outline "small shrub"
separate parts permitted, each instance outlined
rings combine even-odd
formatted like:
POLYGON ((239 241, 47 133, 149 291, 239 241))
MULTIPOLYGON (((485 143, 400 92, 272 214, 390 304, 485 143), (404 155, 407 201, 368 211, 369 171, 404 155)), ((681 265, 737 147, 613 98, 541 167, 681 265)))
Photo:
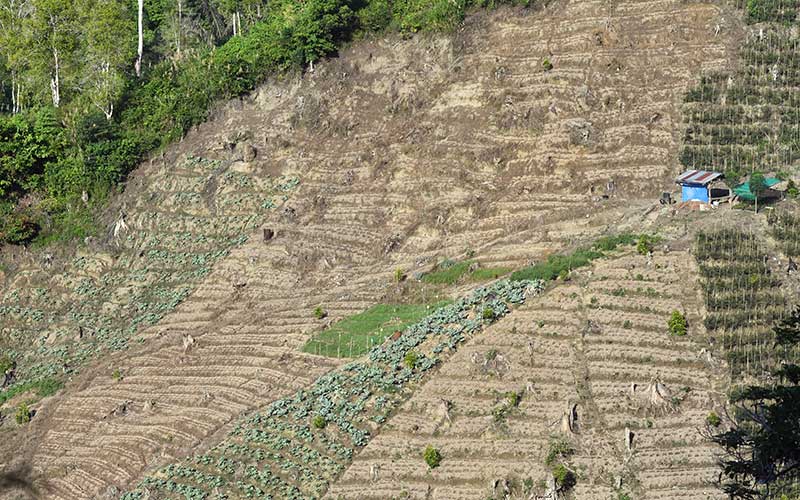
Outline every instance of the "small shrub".
POLYGON ((113 380, 118 382, 122 380, 123 376, 119 368, 116 368, 112 373, 112 378, 113 380))
POLYGON ((618 492, 616 499, 617 500, 632 500, 630 495, 628 493, 622 492, 618 492))
POLYGON ((432 445, 428 445, 424 451, 423 457, 426 463, 431 470, 439 466, 442 459, 440 452, 435 448, 432 445))
POLYGON ((409 351, 404 358, 404 363, 406 367, 413 370, 417 364, 419 357, 417 353, 413 351, 409 351))
POLYGON ((13 368, 14 364, 13 360, 7 355, 2 355, 0 358, 0 374, 4 374, 7 371, 13 368))
POLYGON ((672 313, 670 318, 668 322, 668 326, 670 334, 674 336, 685 336, 687 333, 687 327, 688 329, 687 321, 684 315, 675 309, 672 313))
POLYGON ((562 281, 568 281, 570 277, 570 273, 567 269, 563 269, 558 275, 558 279, 562 281))
POLYGON ((312 424, 314 428, 318 429, 322 429, 326 427, 327 423, 326 419, 320 415, 316 415, 312 420, 312 424))
POLYGON ((706 420, 707 424, 713 427, 719 427, 721 424, 721 419, 717 413, 713 411, 707 415, 706 420))
POLYGON ((532 478, 528 477, 522 481, 523 489, 523 494, 527 496, 528 495, 532 492, 534 486, 534 482, 532 478))
POLYGON ((324 319, 327 315, 327 313, 321 306, 317 306, 313 311, 314 317, 318 320, 324 319))
POLYGON ((564 464, 557 464, 552 470, 553 476, 557 484, 562 491, 571 489, 575 485, 576 481, 575 476, 564 464))
POLYGON ((40 229, 37 223, 28 215, 20 212, 13 211, 9 211, 5 213, 0 213, 0 241, 12 244, 21 244, 29 242, 36 236, 40 229))
POLYGON ((614 296, 621 297, 627 296, 626 295, 626 291, 624 288, 620 287, 615 289, 610 293, 614 296))
POLYGON ((788 197, 793 198, 797 198, 800 193, 800 191, 797 186, 793 179, 789 179, 786 192, 788 197))
POLYGON ((571 456, 574 452, 574 450, 569 442, 562 438, 561 438, 551 441, 545 460, 545 464, 549 467, 554 466, 558 459, 571 456))
POLYGON ((17 425, 23 425, 31 421, 31 411, 27 404, 23 402, 18 405, 16 411, 15 418, 17 425))
POLYGON ((510 391, 506 393, 506 397, 508 401, 508 403, 510 407, 517 407, 519 404, 521 400, 521 396, 518 392, 514 391, 510 391))
POLYGON ((632 328, 632 324, 630 320, 625 320, 623 323, 623 328, 628 329, 632 328))
POLYGON ((403 269, 399 268, 395 270, 394 277, 395 282, 399 283, 403 281, 406 277, 406 275, 403 269))
POLYGON ((545 71, 550 71, 553 69, 553 65, 549 58, 545 58, 542 63, 542 66, 545 71))
POLYGON ((491 361, 495 359, 497 357, 498 353, 496 349, 491 349, 485 353, 485 360, 487 361, 491 361))
POLYGON ((641 235, 638 240, 637 245, 637 252, 641 255, 646 255, 652 251, 652 243, 650 238, 645 235, 641 235))
POLYGON ((494 319, 495 315, 495 314, 494 310, 490 307, 485 307, 482 312, 482 318, 485 320, 489 320, 494 319))

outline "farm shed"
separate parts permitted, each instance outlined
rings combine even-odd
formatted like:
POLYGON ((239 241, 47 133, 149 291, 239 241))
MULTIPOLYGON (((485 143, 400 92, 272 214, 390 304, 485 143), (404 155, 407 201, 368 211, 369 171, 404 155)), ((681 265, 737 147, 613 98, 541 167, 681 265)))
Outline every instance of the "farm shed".
MULTIPOLYGON (((780 179, 772 177, 766 177, 764 180, 764 185, 768 188, 758 199, 778 199, 782 197, 780 190, 773 189, 781 182, 780 179)), ((755 194, 751 191, 749 181, 748 181, 741 184, 734 189, 734 194, 741 199, 749 201, 755 201, 755 194)))
POLYGON ((709 203, 714 200, 726 198, 731 194, 727 186, 720 186, 720 188, 712 189, 712 185, 723 179, 723 174, 718 172, 699 170, 689 170, 684 172, 676 179, 676 183, 682 187, 681 198, 682 202, 693 201, 700 201, 705 203, 709 203))

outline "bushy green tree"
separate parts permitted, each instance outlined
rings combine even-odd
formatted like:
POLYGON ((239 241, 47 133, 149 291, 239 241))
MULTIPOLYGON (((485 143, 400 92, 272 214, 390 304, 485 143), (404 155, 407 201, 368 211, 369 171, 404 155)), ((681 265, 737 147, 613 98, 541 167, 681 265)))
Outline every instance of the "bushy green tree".
POLYGON ((755 199, 755 211, 758 212, 758 201, 759 199, 767 188, 765 180, 763 173, 757 171, 750 175, 749 184, 750 190, 753 194, 755 199))
POLYGON ((774 383, 750 386, 732 395, 730 401, 734 408, 735 417, 725 431, 712 435, 712 439, 726 451, 721 462, 722 467, 721 484, 723 491, 732 498, 755 499, 767 499, 778 498, 782 494, 793 494, 800 477, 800 382, 800 366, 792 361, 792 354, 800 345, 800 309, 796 309, 793 313, 774 328, 776 340, 774 353, 782 358, 781 368, 774 372, 774 383))

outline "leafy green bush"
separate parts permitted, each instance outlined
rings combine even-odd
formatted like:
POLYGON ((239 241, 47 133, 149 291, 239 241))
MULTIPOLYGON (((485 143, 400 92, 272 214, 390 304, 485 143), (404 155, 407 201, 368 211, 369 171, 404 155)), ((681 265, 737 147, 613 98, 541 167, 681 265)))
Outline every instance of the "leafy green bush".
POLYGON ((327 315, 327 313, 321 306, 317 306, 313 311, 313 313, 314 317, 318 320, 324 319, 327 315))
POLYGON ((431 445, 428 445, 424 451, 423 456, 426 463, 431 470, 439 466, 442 459, 442 457, 439 451, 431 445))
POLYGON ((485 320, 490 320, 494 318, 495 314, 494 310, 490 307, 485 307, 482 312, 482 318, 485 320))
POLYGON ((545 71, 549 71, 553 69, 553 65, 549 58, 545 58, 542 63, 542 66, 545 71))
POLYGON ((680 311, 674 310, 671 314, 670 318, 668 322, 668 326, 670 334, 674 336, 685 336, 687 332, 688 325, 685 317, 680 311))
POLYGON ((117 382, 121 381, 123 378, 123 376, 119 368, 116 368, 112 373, 112 379, 117 382))
POLYGON ((312 420, 312 424, 314 428, 318 429, 322 429, 326 427, 327 423, 326 419, 320 415, 316 415, 312 420))
POLYGON ((14 366, 14 362, 9 355, 5 355, 0 356, 0 375, 3 374, 14 366))
POLYGON ((393 12, 396 24, 401 30, 413 32, 423 31, 447 31, 456 27, 464 18, 467 6, 467 0, 401 0, 393 4, 393 12))
POLYGON ((637 252, 641 255, 646 255, 652 251, 653 245, 649 237, 645 235, 641 235, 638 240, 637 245, 637 252))
POLYGON ((14 244, 21 244, 29 242, 35 237, 39 230, 39 225, 35 222, 31 216, 21 211, 13 209, 7 203, 4 206, 0 205, 0 242, 4 242, 14 244))
POLYGON ((706 420, 707 424, 713 427, 719 427, 721 424, 721 419, 717 413, 713 411, 707 415, 706 420))
POLYGON ((510 391, 505 394, 508 401, 508 403, 510 407, 514 407, 518 406, 521 400, 521 396, 518 392, 514 391, 510 391))
POLYGON ((17 406, 15 416, 15 420, 18 425, 23 425, 31 421, 32 412, 26 403, 22 402, 17 406))
POLYGON ((557 464, 552 470, 553 476, 560 490, 565 491, 571 489, 576 483, 575 475, 563 464, 557 464))
POLYGON ((386 0, 370 0, 364 8, 360 9, 357 13, 358 22, 362 32, 378 32, 390 26, 393 20, 391 3, 386 0))
POLYGON ((545 458, 545 465, 551 467, 555 465, 558 460, 571 456, 574 452, 574 450, 569 442, 562 438, 558 438, 551 441, 545 458))
POLYGON ((409 351, 405 356, 403 361, 406 367, 413 370, 416 366, 419 359, 419 355, 414 351, 409 351))

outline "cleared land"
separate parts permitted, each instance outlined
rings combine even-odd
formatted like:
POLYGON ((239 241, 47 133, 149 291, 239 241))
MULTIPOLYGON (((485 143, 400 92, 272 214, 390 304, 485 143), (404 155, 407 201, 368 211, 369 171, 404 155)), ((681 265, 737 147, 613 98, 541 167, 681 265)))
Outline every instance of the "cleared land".
POLYGON ((544 459, 553 439, 565 436, 577 451, 569 461, 579 477, 574 497, 606 499, 615 493, 616 478, 622 478, 622 489, 638 497, 665 499, 721 498, 711 483, 716 474, 714 450, 698 433, 714 403, 714 368, 699 354, 706 337, 701 324, 692 328, 687 338, 670 337, 665 326, 672 309, 684 310, 690 318, 699 318, 701 303, 692 256, 686 252, 673 252, 657 255, 649 266, 645 257, 634 254, 597 262, 593 268, 574 273, 572 280, 527 303, 470 341, 404 404, 332 487, 325 498, 430 498, 474 499, 492 497, 494 481, 510 480, 516 493, 522 493, 527 478, 534 489, 550 475, 544 459), (442 451, 442 464, 430 472, 421 455, 429 443, 442 451), (510 390, 523 395, 517 407, 498 419, 497 409, 510 390), (666 402, 647 397, 654 383, 660 383, 669 391, 666 402), (573 432, 564 431, 562 419, 577 404, 573 432), (634 433, 630 452, 624 441, 626 428, 634 433))
MULTIPOLYGON (((501 10, 472 19, 455 37, 377 40, 357 44, 300 79, 269 83, 251 97, 220 107, 214 119, 189 133, 184 140, 136 172, 105 218, 110 233, 72 255, 19 254, 3 274, 3 334, 22 348, 37 338, 48 354, 43 370, 70 378, 63 393, 33 405, 38 413, 30 424, 1 444, 12 465, 30 465, 30 476, 48 498, 76 499, 115 494, 159 467, 217 443, 239 417, 307 386, 341 362, 299 351, 312 334, 325 327, 312 313, 321 304, 332 320, 352 316, 392 297, 395 270, 424 271, 443 258, 464 259, 471 249, 484 267, 518 268, 559 249, 592 239, 641 206, 631 198, 654 195, 678 168, 680 99, 700 71, 725 68, 732 40, 728 30, 713 36, 720 18, 735 19, 716 5, 663 0, 609 3, 557 1, 542 11, 501 10), (127 228, 112 236, 121 211, 127 228), (548 72, 541 65, 545 57, 554 64, 548 72), (184 349, 184 335, 195 340, 184 349), (263 228, 273 232, 265 243, 263 228)), ((30 366, 20 366, 20 376, 41 374, 30 366)), ((30 394, 8 402, 5 411, 30 394)))

